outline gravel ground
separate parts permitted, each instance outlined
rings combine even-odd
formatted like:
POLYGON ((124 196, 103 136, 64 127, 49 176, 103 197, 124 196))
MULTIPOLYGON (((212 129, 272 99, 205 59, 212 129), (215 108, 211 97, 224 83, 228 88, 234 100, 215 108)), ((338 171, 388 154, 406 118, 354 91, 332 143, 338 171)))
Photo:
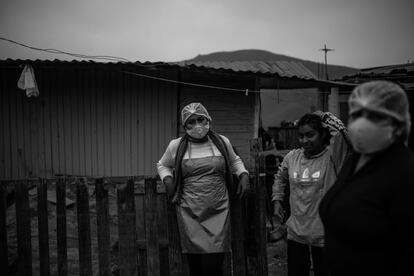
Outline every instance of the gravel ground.
POLYGON ((268 263, 268 275, 275 276, 286 276, 287 274, 287 256, 286 258, 287 245, 286 240, 280 240, 280 241, 273 243, 268 243, 267 249, 268 263))

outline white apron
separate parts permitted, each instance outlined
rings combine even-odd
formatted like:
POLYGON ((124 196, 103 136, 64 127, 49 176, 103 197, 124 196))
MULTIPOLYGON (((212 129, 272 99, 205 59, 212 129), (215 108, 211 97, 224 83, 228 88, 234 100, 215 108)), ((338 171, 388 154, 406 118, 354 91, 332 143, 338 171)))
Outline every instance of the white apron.
POLYGON ((230 233, 230 222, 229 199, 228 192, 225 183, 225 161, 223 156, 208 156, 210 157, 184 159, 182 162, 183 192, 181 201, 177 208, 177 215, 182 251, 184 253, 206 253, 231 252, 230 233))

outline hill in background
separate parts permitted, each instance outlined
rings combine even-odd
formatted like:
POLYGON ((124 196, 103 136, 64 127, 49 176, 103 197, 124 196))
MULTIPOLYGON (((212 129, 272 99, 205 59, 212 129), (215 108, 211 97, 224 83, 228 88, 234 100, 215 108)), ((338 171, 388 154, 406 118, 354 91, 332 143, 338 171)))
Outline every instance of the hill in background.
MULTIPOLYGON (((300 62, 315 74, 319 78, 324 79, 325 75, 323 69, 323 65, 322 63, 310 61, 279 54, 276 54, 268 51, 260 50, 241 50, 226 52, 216 52, 204 55, 200 55, 188 61, 291 61, 300 62)), ((328 65, 328 71, 330 80, 343 78, 343 76, 353 74, 359 71, 359 69, 355 68, 337 65, 328 65)))

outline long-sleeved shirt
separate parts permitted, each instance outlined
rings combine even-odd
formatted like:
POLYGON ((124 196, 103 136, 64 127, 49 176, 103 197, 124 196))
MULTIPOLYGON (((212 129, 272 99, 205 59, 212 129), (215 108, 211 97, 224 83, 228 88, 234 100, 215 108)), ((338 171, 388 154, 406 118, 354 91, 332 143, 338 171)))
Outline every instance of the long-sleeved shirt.
POLYGON ((320 246, 324 246, 324 235, 323 226, 320 218, 318 212, 319 205, 322 198, 327 191, 333 184, 336 179, 339 170, 348 153, 348 147, 342 135, 338 133, 332 138, 330 145, 317 155, 309 157, 304 156, 303 149, 296 149, 289 152, 284 158, 274 179, 274 183, 272 187, 272 201, 283 201, 285 193, 285 186, 289 184, 290 195, 289 202, 291 210, 291 214, 286 223, 288 232, 288 238, 300 243, 320 246))

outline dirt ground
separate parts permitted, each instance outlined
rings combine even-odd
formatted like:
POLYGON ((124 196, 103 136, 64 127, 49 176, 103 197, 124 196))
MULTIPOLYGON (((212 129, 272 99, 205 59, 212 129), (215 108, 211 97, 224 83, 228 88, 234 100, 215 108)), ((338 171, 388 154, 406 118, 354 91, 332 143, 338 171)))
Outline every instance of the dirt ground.
POLYGON ((280 240, 280 241, 273 243, 268 243, 267 249, 268 263, 268 275, 277 276, 286 276, 287 274, 287 256, 286 258, 287 252, 287 245, 286 240, 280 240))

